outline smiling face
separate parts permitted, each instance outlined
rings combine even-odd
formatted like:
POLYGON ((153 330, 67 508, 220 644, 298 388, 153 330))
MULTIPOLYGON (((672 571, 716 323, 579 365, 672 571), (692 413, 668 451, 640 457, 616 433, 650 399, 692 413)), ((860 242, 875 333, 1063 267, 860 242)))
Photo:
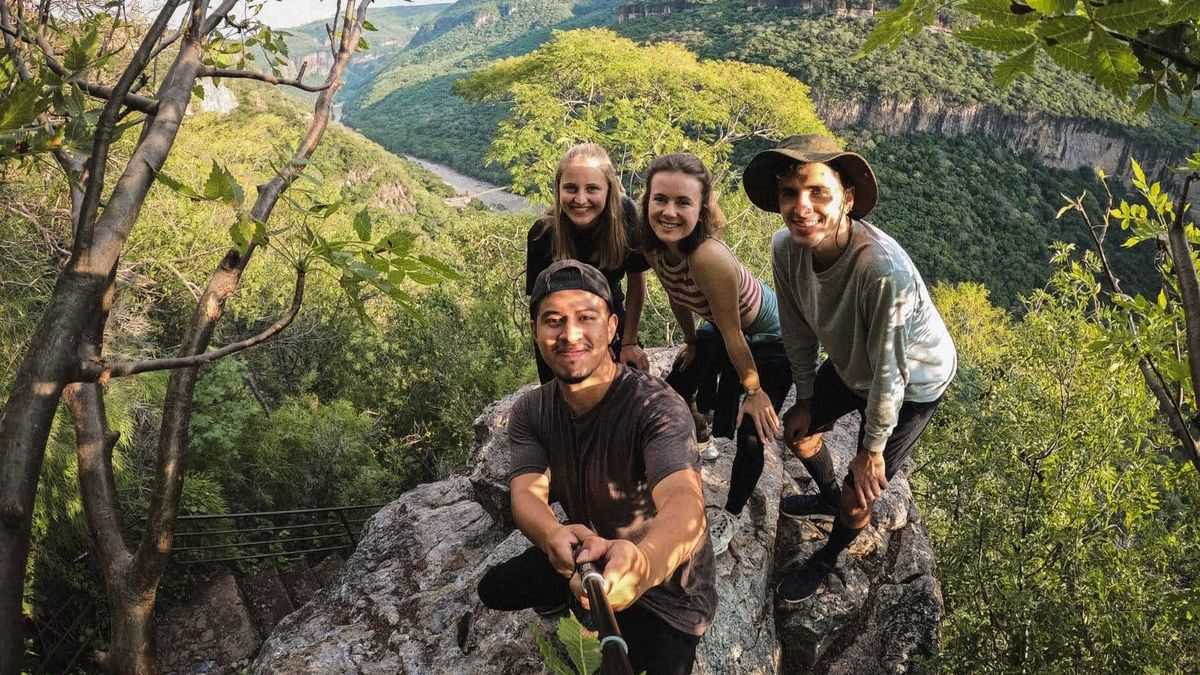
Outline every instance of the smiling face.
POLYGON ((696 229, 701 213, 703 186, 699 179, 689 174, 677 171, 661 171, 653 174, 648 189, 647 218, 655 236, 670 249, 677 251, 679 243, 690 235, 696 229))
POLYGON ((540 301, 533 328, 538 347, 543 358, 558 380, 571 385, 583 383, 596 374, 605 372, 613 363, 609 346, 616 334, 618 317, 610 312, 604 299, 586 290, 563 290, 548 294, 540 301))
POLYGON ((560 210, 576 227, 586 229, 594 227, 603 211, 608 197, 609 187, 603 172, 593 164, 584 162, 571 164, 563 168, 558 185, 558 197, 560 210))
POLYGON ((779 211, 795 243, 812 251, 815 259, 828 263, 836 260, 840 252, 837 240, 841 228, 849 226, 848 214, 853 205, 853 189, 844 189, 838 176, 831 167, 823 163, 811 163, 802 166, 796 171, 784 177, 778 178, 779 211))

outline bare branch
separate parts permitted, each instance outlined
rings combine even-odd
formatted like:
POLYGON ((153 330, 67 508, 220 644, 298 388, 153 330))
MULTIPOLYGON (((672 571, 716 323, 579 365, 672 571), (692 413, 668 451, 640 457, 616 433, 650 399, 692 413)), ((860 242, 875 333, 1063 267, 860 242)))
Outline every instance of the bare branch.
POLYGON ((252 79, 275 85, 289 86, 309 92, 319 92, 329 88, 332 83, 327 82, 320 85, 307 85, 301 82, 307 66, 307 62, 301 64, 300 73, 293 79, 280 78, 272 74, 253 71, 246 71, 231 69, 225 69, 209 67, 202 67, 199 73, 199 77, 229 78, 238 79, 252 79))
POLYGON ((257 345, 270 339, 287 327, 294 319, 302 304, 304 292, 306 272, 302 269, 298 271, 292 304, 287 313, 258 334, 249 338, 229 344, 219 349, 190 356, 147 360, 118 362, 110 365, 96 364, 85 364, 81 367, 85 381, 98 381, 102 383, 113 377, 122 377, 147 372, 195 367, 209 363, 257 345))
POLYGON ((236 6, 240 0, 224 0, 208 17, 203 20, 202 25, 201 35, 207 35, 213 31, 227 16, 236 6))
POLYGON ((151 60, 155 59, 164 51, 177 41, 184 35, 185 30, 181 28, 160 42, 158 46, 152 51, 150 56, 151 60))

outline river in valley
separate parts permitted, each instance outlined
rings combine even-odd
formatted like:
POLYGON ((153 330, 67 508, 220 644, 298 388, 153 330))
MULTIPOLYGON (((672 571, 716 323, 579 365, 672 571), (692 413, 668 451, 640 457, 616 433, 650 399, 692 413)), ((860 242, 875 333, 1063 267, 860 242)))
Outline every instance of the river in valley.
POLYGON ((458 194, 477 198, 492 209, 518 212, 542 208, 523 197, 459 172, 442 164, 405 154, 405 158, 416 163, 433 172, 454 189, 458 194))

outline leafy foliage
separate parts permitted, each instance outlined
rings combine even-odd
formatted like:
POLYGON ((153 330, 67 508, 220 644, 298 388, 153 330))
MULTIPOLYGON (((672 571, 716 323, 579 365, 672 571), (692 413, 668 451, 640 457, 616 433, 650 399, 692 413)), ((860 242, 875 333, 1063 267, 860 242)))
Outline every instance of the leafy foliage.
POLYGON ((573 615, 569 614, 560 619, 556 628, 556 634, 570 661, 570 666, 561 656, 559 650, 539 628, 532 623, 528 623, 544 663, 556 675, 592 675, 601 667, 601 654, 600 643, 595 634, 586 630, 573 615))
POLYGON ((942 653, 936 665, 943 672, 971 672, 994 669, 1051 672, 1083 668, 1100 672, 1192 671, 1197 666, 1187 645, 1196 639, 1196 594, 1190 582, 1200 562, 1196 544, 1196 470, 1161 451, 1172 444, 1156 417, 1156 405, 1142 385, 1134 363, 1105 347, 1101 328, 1093 322, 1091 292, 1078 266, 1061 269, 1049 291, 1032 294, 1023 321, 1014 324, 988 304, 986 290, 976 285, 936 288, 934 297, 955 336, 960 356, 959 375, 917 452, 923 467, 913 477, 938 560, 938 576, 947 598, 942 653))
POLYGON ((472 100, 512 99, 513 105, 508 118, 500 124, 488 158, 506 166, 514 177, 514 190, 551 202, 554 171, 563 152, 574 143, 593 141, 608 149, 618 169, 628 179, 639 172, 657 155, 684 150, 697 154, 717 173, 725 173, 734 144, 745 139, 779 137, 794 133, 828 133, 807 97, 807 87, 776 69, 733 62, 703 62, 684 49, 671 44, 640 46, 603 29, 556 33, 551 41, 528 55, 501 60, 454 85, 456 92, 472 100))
POLYGON ((926 0, 903 0, 897 8, 884 12, 862 51, 867 53, 885 45, 895 47, 901 39, 936 21, 937 12, 952 8, 972 14, 979 23, 954 33, 959 40, 995 52, 1021 51, 996 70, 995 83, 1004 87, 1019 74, 1031 74, 1035 66, 1034 53, 1041 50, 1062 67, 1087 75, 1120 100, 1128 100, 1133 89, 1139 88, 1135 109, 1141 113, 1156 105, 1167 112, 1178 106, 1185 115, 1190 112, 1200 70, 1200 11, 1193 1, 1165 4, 1157 0, 1114 0, 1110 2, 1081 3, 1044 0, 1011 3, 1004 0, 972 0, 939 4, 926 0))

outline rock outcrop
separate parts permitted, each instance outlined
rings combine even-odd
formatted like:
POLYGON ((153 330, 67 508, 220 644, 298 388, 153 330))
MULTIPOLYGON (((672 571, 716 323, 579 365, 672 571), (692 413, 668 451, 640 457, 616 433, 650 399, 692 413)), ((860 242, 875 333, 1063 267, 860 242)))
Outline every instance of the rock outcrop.
POLYGON ((966 105, 945 103, 939 99, 911 100, 884 98, 869 100, 830 99, 814 91, 814 102, 820 118, 832 129, 865 129, 893 136, 916 133, 933 133, 948 136, 967 135, 991 140, 1018 154, 1029 152, 1044 165, 1068 169, 1101 167, 1111 175, 1125 176, 1130 174, 1130 159, 1134 157, 1149 175, 1165 179, 1170 168, 1181 163, 1184 156, 1182 149, 1151 142, 1140 142, 1130 138, 1127 130, 1119 126, 1096 120, 1060 117, 1039 113, 1008 113, 996 106, 985 104, 966 105))
MULTIPOLYGON (((517 393, 489 407, 476 422, 477 441, 468 473, 418 487, 381 510, 368 523, 358 548, 347 562, 340 578, 279 624, 261 650, 252 670, 257 673, 544 673, 529 627, 541 621, 532 612, 498 613, 480 606, 475 589, 480 577, 491 566, 519 553, 530 544, 512 525, 507 493, 507 419, 517 393)), ((818 546, 816 529, 801 537, 793 523, 778 526, 778 501, 785 490, 795 490, 778 453, 767 452, 763 476, 743 515, 729 552, 717 558, 719 616, 699 646, 696 674, 805 672, 828 664, 846 669, 862 666, 865 673, 904 669, 912 655, 934 648, 941 607, 927 542, 915 526, 910 494, 901 491, 875 514, 881 520, 871 544, 852 553, 865 562, 845 562, 838 573, 849 578, 795 610, 776 613, 773 597, 778 565, 818 546)), ((703 468, 707 503, 723 505, 734 451, 732 441, 720 440, 721 458, 703 468)), ((674 352, 663 350, 651 356, 658 370, 667 365, 674 352)), ((554 627, 542 622, 543 633, 554 627)))

